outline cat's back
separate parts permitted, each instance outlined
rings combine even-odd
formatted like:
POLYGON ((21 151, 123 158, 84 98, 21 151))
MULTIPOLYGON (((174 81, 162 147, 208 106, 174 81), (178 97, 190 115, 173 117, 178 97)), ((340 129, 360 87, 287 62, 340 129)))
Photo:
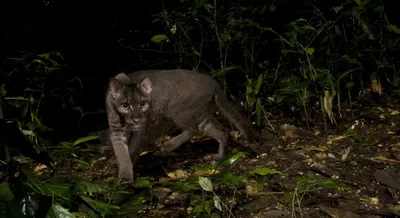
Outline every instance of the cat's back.
POLYGON ((160 83, 167 85, 173 85, 178 84, 182 86, 186 84, 193 86, 197 84, 204 86, 213 86, 218 85, 216 81, 211 77, 205 74, 192 71, 183 69, 175 69, 171 70, 146 70, 138 71, 128 74, 128 75, 134 83, 138 83, 143 77, 149 76, 155 84, 160 83))

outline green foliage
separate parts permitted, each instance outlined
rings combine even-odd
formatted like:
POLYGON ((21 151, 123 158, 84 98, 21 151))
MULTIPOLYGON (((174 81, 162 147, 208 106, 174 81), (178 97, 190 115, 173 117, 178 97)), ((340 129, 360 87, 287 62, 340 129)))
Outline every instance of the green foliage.
POLYGON ((35 214, 47 214, 47 217, 76 217, 68 209, 73 203, 73 199, 79 196, 81 198, 90 205, 97 211, 106 214, 115 214, 118 207, 108 203, 94 199, 93 196, 106 192, 107 191, 98 184, 93 183, 80 179, 59 180, 61 178, 45 179, 45 180, 30 173, 25 176, 27 176, 27 180, 21 183, 13 182, 12 188, 6 180, 0 184, 0 194, 1 196, 0 205, 4 205, 7 209, 6 211, 2 210, 1 212, 6 214, 6 217, 31 217, 35 214), (45 209, 48 208, 48 213, 45 209))
MULTIPOLYGON (((66 72, 70 67, 61 63, 65 60, 60 52, 52 52, 40 54, 36 54, 25 52, 20 57, 8 58, 5 62, 5 67, 13 69, 9 76, 9 82, 15 86, 4 85, 1 92, 8 104, 20 113, 18 114, 14 111, 13 115, 17 117, 6 117, 17 119, 22 132, 30 138, 36 145, 40 145, 42 141, 41 134, 46 132, 55 130, 43 124, 40 114, 42 107, 42 100, 49 97, 53 97, 61 100, 63 107, 74 104, 74 98, 78 93, 76 89, 70 87, 72 81, 66 76, 66 72), (58 84, 65 88, 61 89, 53 86, 58 84), (65 78, 60 80, 55 81, 54 78, 65 78)), ((47 107, 52 105, 46 105, 47 107)))
POLYGON ((150 36, 152 43, 156 43, 162 51, 176 53, 179 57, 179 65, 186 65, 199 72, 210 72, 223 83, 225 92, 227 90, 225 78, 230 76, 232 71, 240 71, 246 75, 247 81, 239 81, 245 88, 246 108, 254 113, 257 126, 262 126, 269 116, 265 107, 272 106, 287 109, 280 113, 291 111, 301 111, 307 126, 314 112, 320 113, 318 105, 325 96, 324 89, 329 88, 335 110, 341 115, 341 103, 346 102, 353 105, 352 96, 357 94, 363 86, 359 78, 369 78, 371 73, 390 68, 396 63, 388 54, 398 54, 398 28, 385 18, 385 9, 382 1, 340 1, 328 11, 322 11, 312 4, 292 21, 286 24, 284 30, 279 32, 271 27, 264 26, 265 18, 274 14, 279 5, 271 4, 266 2, 260 5, 254 5, 250 2, 236 1, 228 1, 222 6, 219 1, 207 1, 200 0, 190 3, 184 3, 170 9, 163 8, 155 16, 154 23, 163 25, 164 29, 157 34, 150 36), (280 45, 280 56, 273 62, 261 54, 268 53, 272 42, 280 45), (218 58, 211 59, 203 54, 217 54, 218 58), (377 67, 370 70, 371 63, 377 67), (275 38, 268 44, 264 41, 275 38), (362 71, 368 70, 367 75, 362 71))
POLYGON ((293 190, 289 190, 285 191, 284 195, 284 199, 288 202, 292 202, 293 205, 296 204, 299 206, 301 205, 301 202, 305 195, 308 194, 324 189, 335 189, 343 191, 349 191, 352 189, 351 188, 334 179, 322 180, 317 180, 304 177, 297 177, 296 179, 296 183, 297 187, 293 190))
POLYGON ((57 146, 48 147, 50 148, 48 149, 54 150, 53 153, 53 155, 61 153, 68 155, 74 154, 77 150, 78 151, 82 149, 77 145, 80 145, 90 141, 98 139, 101 136, 95 135, 90 135, 78 139, 73 142, 59 142, 61 143, 57 146))
POLYGON ((258 168, 251 170, 249 173, 250 175, 257 174, 264 176, 265 175, 278 174, 282 174, 281 172, 274 169, 268 168, 258 168))
MULTIPOLYGON (((258 127, 262 127, 271 115, 268 111, 276 107, 281 114, 299 112, 303 119, 296 119, 308 126, 323 113, 329 113, 328 109, 321 106, 326 99, 333 99, 333 111, 340 116, 341 104, 355 105, 354 99, 358 100, 359 93, 365 91, 363 81, 369 78, 376 71, 379 78, 385 76, 390 84, 397 85, 396 80, 381 73, 398 67, 393 57, 399 54, 399 27, 391 23, 386 16, 383 1, 351 0, 339 2, 329 10, 322 11, 310 2, 305 5, 305 9, 280 28, 270 27, 266 19, 280 16, 276 12, 282 5, 266 2, 254 4, 250 1, 227 1, 222 5, 220 1, 195 0, 182 2, 174 7, 160 7, 158 13, 152 15, 154 24, 163 27, 146 36, 147 43, 123 41, 124 48, 134 48, 135 52, 143 51, 164 54, 161 58, 154 54, 155 62, 161 60, 183 68, 190 68, 197 72, 207 72, 222 83, 225 93, 229 93, 227 81, 235 81, 234 87, 241 89, 243 103, 258 127), (243 80, 229 78, 239 74, 244 75, 243 80), (325 90, 330 90, 328 97, 325 90)), ((97 161, 88 162, 77 158, 77 153, 84 151, 81 146, 100 137, 95 135, 60 142, 57 146, 46 146, 42 137, 44 133, 56 130, 45 123, 40 115, 43 98, 54 97, 62 107, 77 111, 82 115, 87 114, 76 102, 83 82, 79 78, 66 76, 70 67, 63 64, 63 57, 58 51, 40 54, 24 53, 20 56, 7 59, 4 64, 12 70, 8 77, 16 85, 0 84, 0 93, 15 112, 11 118, 17 120, 20 131, 33 141, 36 148, 48 147, 54 154, 72 157, 73 169, 90 172, 97 161), (58 87, 45 86, 54 82, 51 78, 63 78, 58 87), (79 83, 74 85, 71 81, 79 83)), ((133 212, 111 204, 113 194, 131 194, 106 185, 107 181, 100 184, 81 179, 40 179, 29 174, 26 179, 9 180, 3 179, 0 185, 0 217, 26 217, 47 209, 43 205, 50 205, 47 217, 73 217, 78 214, 69 212, 76 198, 82 200, 96 216, 117 215, 133 212)), ((190 193, 190 198, 200 202, 193 207, 192 215, 207 215, 211 217, 231 213, 227 196, 218 193, 220 187, 227 187, 241 191, 247 186, 255 187, 259 192, 265 186, 252 180, 256 178, 268 179, 270 175, 281 176, 282 172, 275 169, 261 167, 245 172, 222 172, 223 168, 236 163, 248 154, 239 151, 215 165, 206 164, 201 167, 211 172, 208 177, 195 176, 173 182, 172 187, 175 191, 190 193)), ((284 191, 287 202, 300 205, 304 195, 326 189, 350 190, 333 179, 322 181, 298 177, 296 189, 284 191)), ((134 212, 143 206, 147 196, 156 187, 166 185, 151 178, 138 178, 134 187, 146 194, 135 196, 134 212)), ((364 145, 371 145, 370 138, 360 137, 355 130, 348 129, 347 136, 352 142, 364 145)))

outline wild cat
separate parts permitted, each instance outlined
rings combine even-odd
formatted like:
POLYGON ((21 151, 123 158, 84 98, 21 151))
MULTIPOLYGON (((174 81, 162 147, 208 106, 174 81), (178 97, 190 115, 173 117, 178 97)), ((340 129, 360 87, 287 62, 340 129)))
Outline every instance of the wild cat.
POLYGON ((136 160, 131 160, 130 156, 135 154, 140 146, 141 138, 145 131, 149 116, 156 115, 162 115, 172 120, 176 126, 180 128, 182 132, 160 146, 160 150, 165 153, 171 152, 189 140, 193 135, 199 131, 219 142, 219 152, 213 156, 217 160, 225 157, 229 136, 228 130, 214 116, 215 111, 220 111, 241 133, 247 142, 254 142, 257 138, 247 121, 229 103, 216 80, 207 75, 187 70, 176 69, 174 70, 152 70, 140 71, 128 74, 121 73, 110 79, 106 99, 106 105, 108 117, 110 139, 119 167, 119 178, 133 181, 133 168, 136 160))

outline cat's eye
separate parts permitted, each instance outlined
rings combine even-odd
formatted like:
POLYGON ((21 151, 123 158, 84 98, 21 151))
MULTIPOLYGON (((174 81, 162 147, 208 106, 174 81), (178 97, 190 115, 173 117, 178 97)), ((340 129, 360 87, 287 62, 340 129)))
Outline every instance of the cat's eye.
POLYGON ((140 101, 140 106, 142 107, 146 106, 147 102, 145 101, 140 101))
POLYGON ((125 102, 124 102, 120 105, 124 108, 122 109, 128 109, 130 107, 129 103, 125 102))

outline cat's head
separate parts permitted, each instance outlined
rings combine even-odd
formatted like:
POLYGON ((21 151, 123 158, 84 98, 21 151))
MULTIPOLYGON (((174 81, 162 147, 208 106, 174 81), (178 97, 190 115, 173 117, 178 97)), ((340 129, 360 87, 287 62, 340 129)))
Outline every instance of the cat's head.
POLYGON ((150 94, 152 91, 152 83, 150 77, 146 77, 142 78, 138 84, 132 83, 129 77, 125 73, 121 73, 116 76, 110 79, 109 84, 109 97, 115 110, 119 115, 122 122, 123 122, 134 131, 138 131, 142 128, 148 117, 151 105, 150 103, 151 99, 150 94))

